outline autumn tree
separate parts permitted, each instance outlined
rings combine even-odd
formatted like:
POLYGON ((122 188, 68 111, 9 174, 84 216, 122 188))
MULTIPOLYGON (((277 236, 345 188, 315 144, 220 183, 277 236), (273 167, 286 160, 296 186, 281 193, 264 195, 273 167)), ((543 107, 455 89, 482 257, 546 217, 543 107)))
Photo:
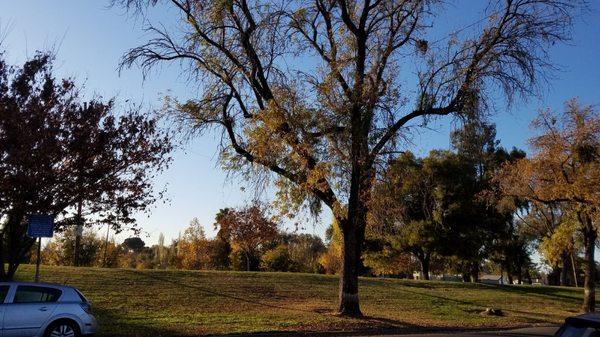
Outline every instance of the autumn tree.
POLYGON ((311 211, 318 211, 320 204, 330 208, 342 231, 344 245, 339 297, 339 313, 359 317, 358 277, 367 216, 377 164, 383 156, 394 152, 413 127, 436 116, 463 115, 492 89, 499 87, 510 100, 516 94, 531 94, 549 66, 547 55, 548 47, 568 38, 571 11, 577 3, 560 0, 516 0, 494 1, 487 7, 482 19, 457 32, 445 32, 442 39, 427 41, 444 4, 433 1, 405 0, 363 0, 260 1, 232 0, 113 0, 140 14, 153 5, 166 3, 178 11, 182 26, 172 30, 159 24, 148 27, 155 36, 146 43, 127 52, 122 63, 123 68, 138 63, 145 72, 162 62, 178 62, 186 67, 184 72, 202 87, 198 97, 180 101, 172 97, 167 102, 167 109, 185 126, 198 133, 217 128, 223 131, 221 156, 227 168, 251 174, 273 173, 280 203, 292 212, 298 208, 289 205, 310 205, 311 211), (411 81, 410 66, 416 64, 417 80, 411 81))
MULTIPOLYGON (((45 264, 59 266, 72 265, 76 237, 75 228, 70 227, 54 237, 42 250, 42 258, 45 264)), ((80 265, 85 266, 97 266, 99 253, 103 247, 103 243, 96 233, 91 230, 86 230, 81 237, 81 246, 80 265)))
POLYGON ((193 270, 207 269, 210 265, 209 246, 209 240, 207 239, 202 225, 197 218, 194 218, 178 242, 178 257, 182 268, 193 270))
POLYGON ((568 279, 568 275, 571 275, 573 285, 578 286, 579 282, 576 269, 577 267, 575 256, 578 256, 582 249, 583 242, 581 232, 579 229, 579 224, 574 214, 567 214, 557 226, 544 236, 540 238, 539 249, 541 256, 552 266, 560 265, 560 274, 559 281, 561 286, 569 285, 568 279))
POLYGON ((307 234, 292 234, 287 236, 287 242, 290 260, 292 264, 291 271, 307 273, 317 273, 320 269, 318 261, 321 254, 325 252, 326 248, 321 238, 315 235, 307 234))
POLYGON ((253 205, 238 210, 234 209, 228 209, 220 211, 217 221, 220 235, 229 239, 227 241, 231 242, 233 248, 238 248, 244 255, 246 262, 246 270, 250 272, 250 264, 251 254, 261 247, 261 246, 277 237, 278 233, 278 227, 276 223, 267 218, 263 209, 259 206, 253 205))
POLYGON ((26 217, 30 214, 46 214, 54 216, 59 228, 94 224, 92 220, 109 225, 118 231, 126 227, 135 227, 134 213, 146 211, 161 195, 154 192, 150 179, 168 165, 171 142, 159 128, 156 119, 145 116, 136 109, 122 111, 117 115, 113 101, 104 102, 99 98, 83 103, 73 79, 58 79, 53 76, 52 56, 46 53, 37 53, 20 67, 9 66, 0 53, 0 212, 3 224, 0 230, 0 280, 12 279, 24 255, 33 244, 33 239, 26 237, 26 217))
POLYGON ((577 224, 577 230, 582 234, 585 263, 584 295, 583 310, 587 312, 595 312, 595 285, 596 265, 594 257, 598 234, 597 224, 600 199, 600 116, 591 106, 580 106, 574 99, 566 104, 565 112, 561 114, 548 110, 542 110, 531 125, 539 134, 529 140, 534 154, 529 158, 522 159, 511 165, 507 165, 497 178, 500 182, 503 190, 508 195, 514 195, 540 203, 551 204, 561 203, 568 206, 577 224))

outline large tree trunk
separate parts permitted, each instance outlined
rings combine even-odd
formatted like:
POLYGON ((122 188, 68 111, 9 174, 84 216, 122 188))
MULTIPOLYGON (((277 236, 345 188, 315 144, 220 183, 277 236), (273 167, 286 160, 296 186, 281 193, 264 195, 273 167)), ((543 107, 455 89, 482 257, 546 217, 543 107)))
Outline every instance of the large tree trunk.
POLYGON ((339 296, 339 305, 338 314, 353 317, 361 317, 362 313, 360 309, 358 290, 358 278, 360 270, 362 246, 365 234, 367 214, 367 206, 370 198, 371 180, 372 176, 369 171, 365 173, 361 165, 354 163, 351 181, 350 194, 348 208, 348 218, 340 221, 340 223, 344 239, 342 268, 340 277, 339 296))
POLYGON ((2 244, 3 253, 0 257, 3 259, 0 262, 2 271, 0 274, 1 278, 0 281, 12 281, 21 262, 25 257, 35 242, 36 241, 26 236, 26 226, 23 225, 24 213, 16 209, 14 209, 9 212, 6 222, 6 226, 3 231, 2 244))
POLYGON ((362 243, 364 236, 364 228, 351 228, 343 231, 344 243, 344 249, 339 289, 339 314, 347 316, 356 317, 362 316, 359 303, 358 286, 358 281, 362 243))
POLYGON ((584 242, 585 267, 584 270, 585 275, 584 284, 584 293, 583 312, 595 312, 595 285, 596 267, 594 255, 595 255, 595 249, 597 237, 597 232, 591 221, 587 215, 579 215, 585 222, 585 227, 583 232, 584 242))
POLYGON ((352 109, 351 152, 351 169, 347 216, 339 220, 344 240, 342 268, 340 276, 339 295, 339 306, 338 313, 343 316, 358 317, 362 316, 359 303, 358 286, 358 279, 361 260, 362 245, 364 240, 368 208, 371 194, 372 181, 374 177, 373 164, 369 156, 368 129, 364 128, 365 124, 361 117, 361 105, 355 104, 352 109))

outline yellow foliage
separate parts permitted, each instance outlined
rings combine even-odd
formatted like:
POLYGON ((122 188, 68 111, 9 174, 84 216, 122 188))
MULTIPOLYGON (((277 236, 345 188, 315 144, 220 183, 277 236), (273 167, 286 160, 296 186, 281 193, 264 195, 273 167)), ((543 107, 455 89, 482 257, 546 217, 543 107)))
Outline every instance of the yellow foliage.
POLYGON ((320 256, 319 261, 324 270, 328 274, 337 274, 341 271, 342 265, 343 243, 343 236, 340 228, 336 221, 332 224, 332 228, 331 239, 329 245, 326 252, 320 256))
POLYGON ((577 240, 578 232, 577 234, 579 224, 573 219, 569 219, 561 223, 554 231, 550 237, 546 237, 540 242, 539 250, 545 259, 552 265, 557 265, 562 261, 562 256, 565 252, 572 253, 576 251, 578 244, 577 240))
POLYGON ((209 242, 206 237, 202 226, 198 220, 195 217, 185 231, 183 236, 178 243, 178 249, 177 256, 181 268, 194 270, 205 269, 210 263, 209 246, 209 242))

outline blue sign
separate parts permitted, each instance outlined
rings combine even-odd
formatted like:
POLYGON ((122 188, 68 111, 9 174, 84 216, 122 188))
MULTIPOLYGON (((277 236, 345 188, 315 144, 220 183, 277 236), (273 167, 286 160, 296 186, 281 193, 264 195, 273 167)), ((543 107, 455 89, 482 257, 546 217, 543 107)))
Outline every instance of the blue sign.
POLYGON ((50 215, 38 215, 30 215, 28 218, 28 229, 27 233, 29 237, 35 238, 46 237, 52 237, 54 229, 54 217, 50 215))

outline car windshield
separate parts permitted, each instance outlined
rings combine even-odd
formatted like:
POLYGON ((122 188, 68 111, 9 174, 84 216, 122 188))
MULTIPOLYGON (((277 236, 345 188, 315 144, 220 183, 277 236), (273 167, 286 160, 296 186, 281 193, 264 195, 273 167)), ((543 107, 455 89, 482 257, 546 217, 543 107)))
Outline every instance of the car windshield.
POLYGON ((556 337, 600 337, 600 330, 590 327, 580 326, 576 326, 567 324, 562 327, 556 335, 556 337))

